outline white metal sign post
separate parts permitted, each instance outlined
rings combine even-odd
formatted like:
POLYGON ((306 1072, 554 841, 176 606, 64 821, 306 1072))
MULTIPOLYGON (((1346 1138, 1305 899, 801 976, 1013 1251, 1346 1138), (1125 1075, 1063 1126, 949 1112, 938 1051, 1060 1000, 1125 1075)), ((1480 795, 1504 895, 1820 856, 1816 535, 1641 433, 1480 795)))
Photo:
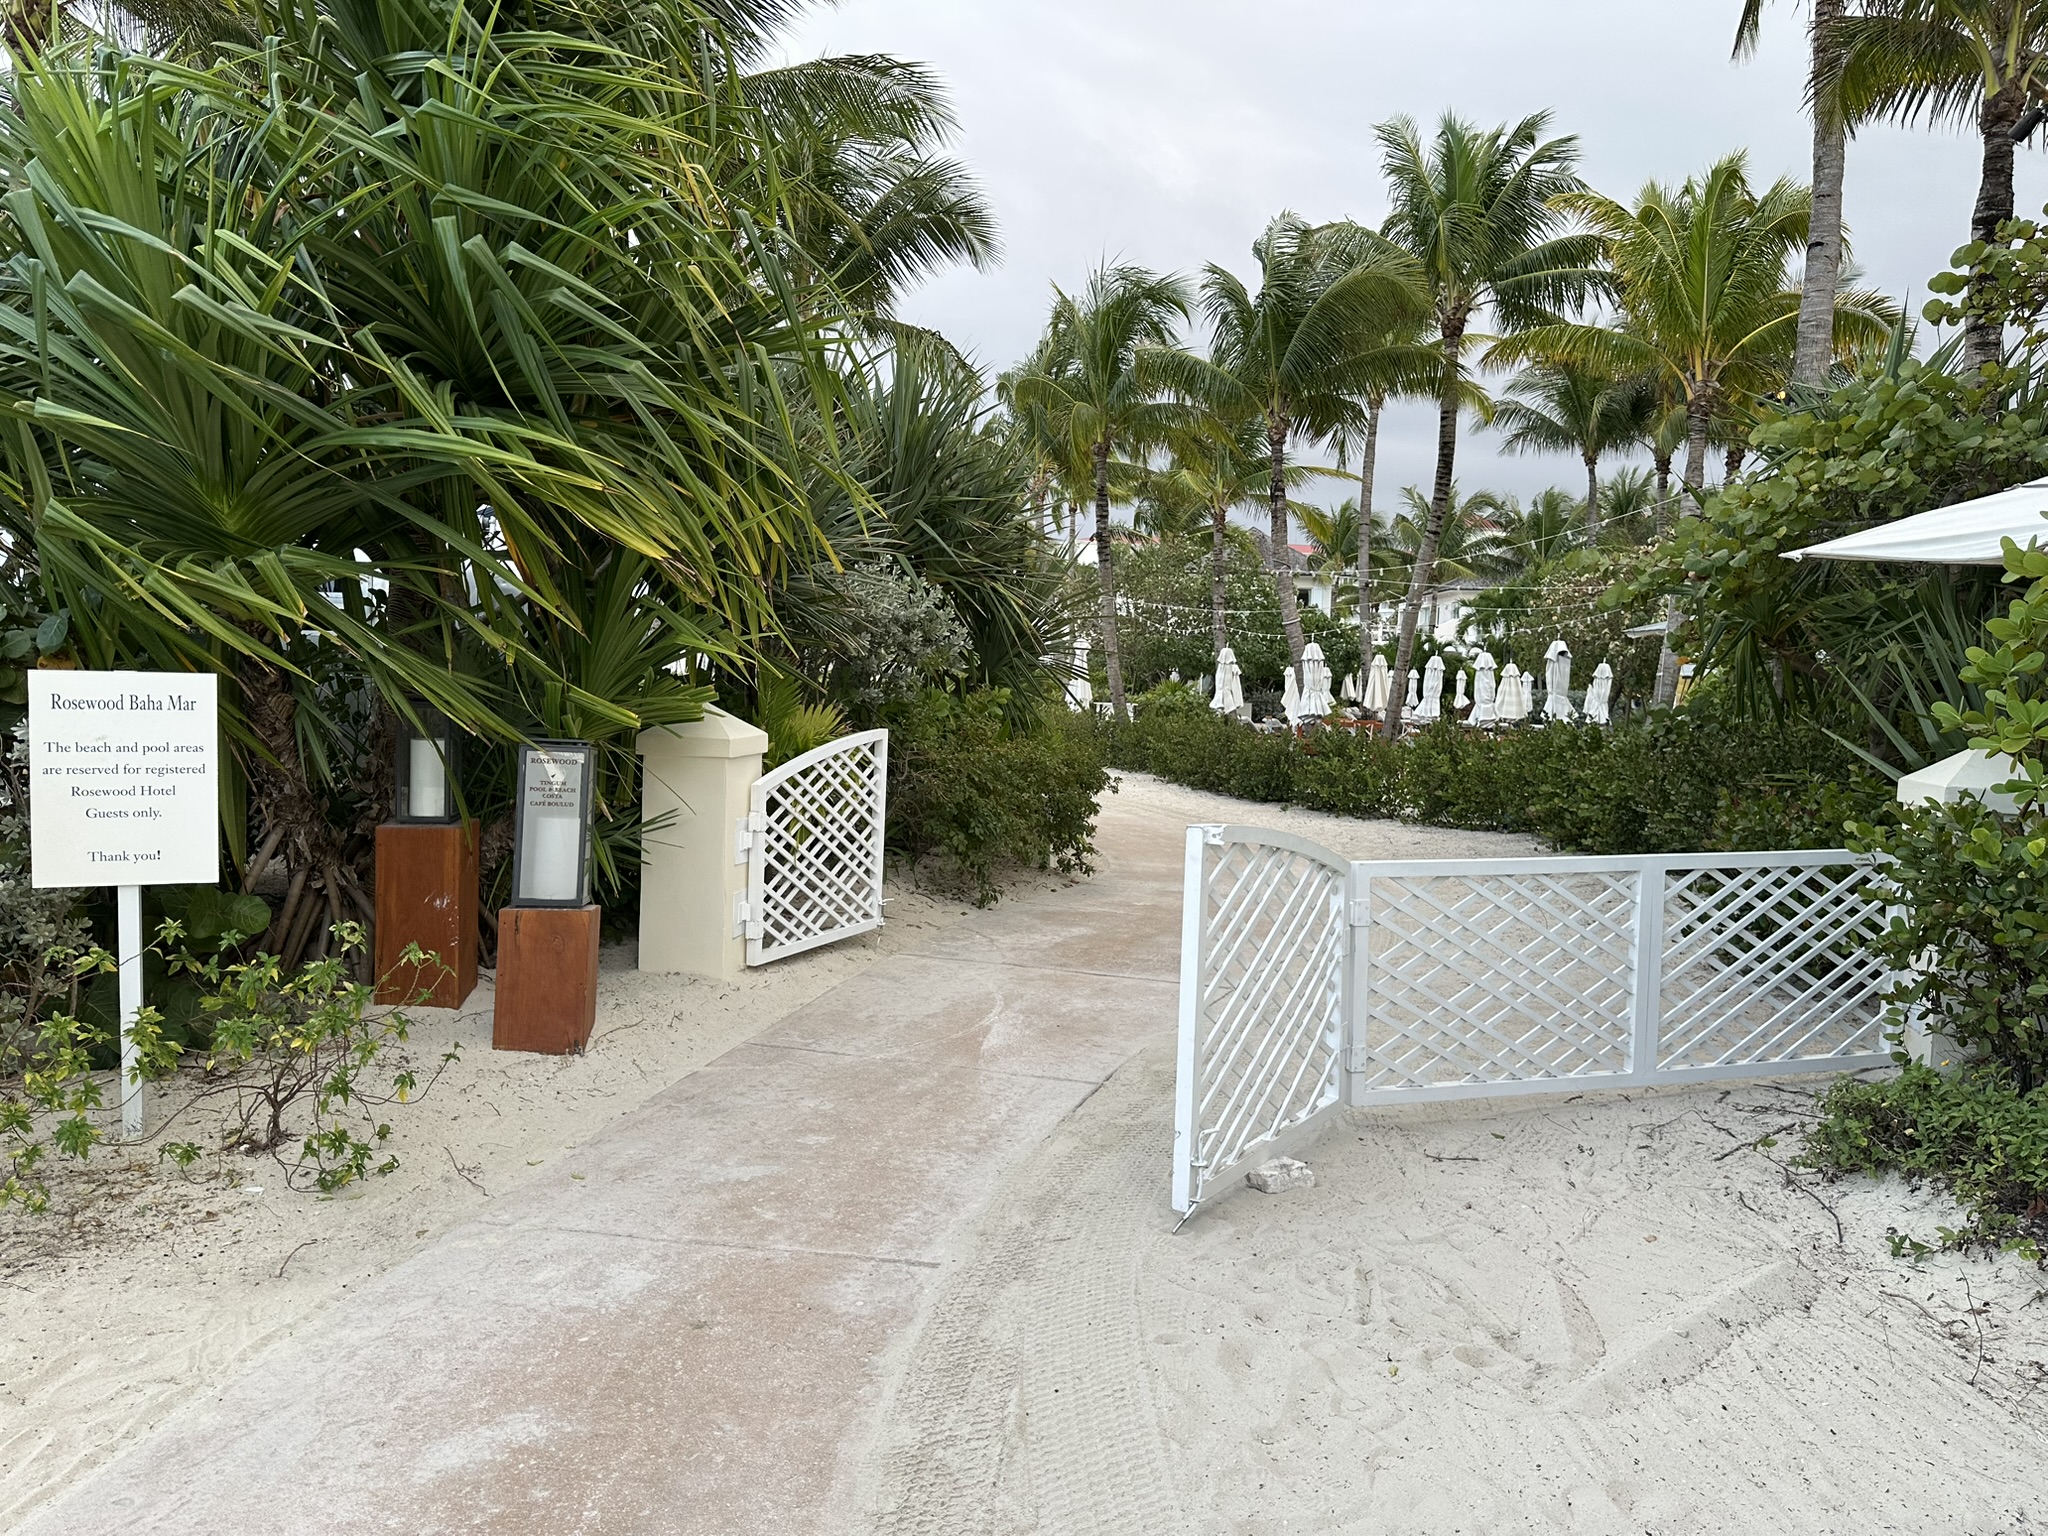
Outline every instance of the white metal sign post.
POLYGON ((140 887, 146 884, 216 884, 219 878, 217 678, 210 674, 38 670, 28 673, 31 795, 31 878, 35 888, 117 886, 122 1125, 124 1137, 138 1137, 143 1129, 143 1100, 132 1028, 142 1006, 143 977, 140 887))

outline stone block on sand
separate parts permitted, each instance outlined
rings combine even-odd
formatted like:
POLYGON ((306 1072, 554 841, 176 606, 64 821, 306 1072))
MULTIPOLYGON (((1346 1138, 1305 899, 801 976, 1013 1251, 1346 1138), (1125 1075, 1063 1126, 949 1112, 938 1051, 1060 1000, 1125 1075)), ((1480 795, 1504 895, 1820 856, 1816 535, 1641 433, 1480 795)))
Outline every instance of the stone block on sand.
POLYGON ((1293 1158, 1281 1157, 1270 1160, 1247 1174, 1247 1182, 1254 1189, 1267 1194, 1278 1194, 1296 1189, 1313 1187, 1315 1180, 1314 1171, 1305 1163, 1293 1158))

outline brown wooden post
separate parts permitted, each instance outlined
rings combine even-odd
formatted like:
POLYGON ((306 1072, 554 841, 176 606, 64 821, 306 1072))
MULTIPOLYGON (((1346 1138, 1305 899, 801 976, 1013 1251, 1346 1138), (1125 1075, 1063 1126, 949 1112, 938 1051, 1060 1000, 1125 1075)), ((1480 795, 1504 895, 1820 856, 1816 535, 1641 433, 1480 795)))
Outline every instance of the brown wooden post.
POLYGON ((501 910, 492 1048, 558 1054, 580 1052, 587 1044, 595 1019, 598 973, 601 909, 594 904, 578 908, 510 907, 501 910))
POLYGON ((453 1008, 461 1006, 476 986, 479 939, 478 823, 385 823, 376 831, 376 1002, 383 1004, 453 1008), (424 964, 403 962, 400 957, 413 942, 438 960, 424 964))

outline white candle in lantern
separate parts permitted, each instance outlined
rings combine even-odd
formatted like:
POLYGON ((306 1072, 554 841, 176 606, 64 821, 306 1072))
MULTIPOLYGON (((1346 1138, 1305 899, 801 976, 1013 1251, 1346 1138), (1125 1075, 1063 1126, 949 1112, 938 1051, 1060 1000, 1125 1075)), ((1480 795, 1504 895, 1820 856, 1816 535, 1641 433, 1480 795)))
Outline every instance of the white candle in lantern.
POLYGON ((584 763, 579 758, 531 748, 527 754, 526 797, 521 809, 522 839, 519 900, 564 902, 580 900, 583 895, 581 790, 584 763))
POLYGON ((415 737, 409 742, 408 813, 413 819, 432 820, 444 818, 447 813, 448 789, 444 764, 435 741, 415 737))

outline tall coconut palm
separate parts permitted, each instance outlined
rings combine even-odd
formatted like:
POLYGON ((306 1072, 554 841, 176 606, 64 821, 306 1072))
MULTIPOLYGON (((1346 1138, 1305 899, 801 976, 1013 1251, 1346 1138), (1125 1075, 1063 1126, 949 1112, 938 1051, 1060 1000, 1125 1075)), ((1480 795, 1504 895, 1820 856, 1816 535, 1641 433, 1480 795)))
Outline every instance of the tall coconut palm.
MULTIPOLYGON (((2014 217, 2014 152, 2044 121, 2044 87, 2048 87, 2048 4, 2042 0, 1870 0, 1859 14, 1837 19, 1824 40, 1822 78, 1850 122, 1875 117, 1910 122, 1919 118, 1974 125, 1980 139, 1980 177, 1969 229, 1972 242, 1993 242, 2000 224, 2014 217)), ((1973 315, 1966 326, 1963 365, 1973 369, 1998 360, 2002 350, 2002 332, 1996 321, 1973 315)))
POLYGON ((1181 398, 1226 422, 1258 424, 1265 440, 1271 561, 1281 618, 1291 657, 1299 666, 1305 645, 1294 586, 1290 547, 1289 448, 1299 438, 1323 440, 1341 430, 1358 433, 1364 425, 1361 401, 1414 365, 1414 347, 1395 339, 1421 315, 1414 262, 1349 225, 1312 226, 1288 212, 1274 219, 1254 247, 1262 281, 1256 295, 1228 269, 1211 264, 1201 284, 1201 310, 1211 329, 1209 358, 1163 354, 1154 360, 1155 374, 1181 398))
MULTIPOLYGON (((1845 0, 1810 0, 1808 104, 1812 115, 1811 206, 1792 370, 1793 380, 1815 387, 1824 383, 1833 360, 1833 316, 1843 257, 1843 202, 1847 125, 1828 65, 1834 52, 1836 34, 1847 11, 1845 0)), ((1743 0, 1734 48, 1737 60, 1754 55, 1760 32, 1763 0, 1743 0)))
MULTIPOLYGON (((1171 457, 1166 468, 1147 475, 1144 493, 1161 519, 1198 518, 1206 525, 1211 545, 1211 640, 1217 652, 1230 643, 1227 623, 1228 515, 1234 509, 1263 504, 1269 495, 1270 470, 1262 431, 1256 422, 1240 422, 1233 427, 1203 416, 1181 424, 1169 440, 1171 457)), ((1290 466, 1288 481, 1291 487, 1315 472, 1306 466, 1290 466)))
MULTIPOLYGON (((1538 327, 1496 344, 1489 356, 1500 362, 1538 355, 1619 374, 1648 374, 1662 381, 1683 403, 1686 428, 1683 484, 1694 502, 1703 494, 1709 441, 1732 400, 1774 390, 1788 373, 1801 295, 1788 287, 1788 262, 1805 244, 1809 204, 1806 189, 1784 178, 1758 194, 1749 184, 1744 156, 1737 152, 1677 188, 1648 184, 1632 208, 1589 191, 1567 193, 1559 203, 1585 220, 1603 243, 1621 313, 1618 327, 1564 322, 1538 327)), ((1837 295, 1834 327, 1838 351, 1884 344, 1897 311, 1879 296, 1853 291, 1837 295)), ((1657 696, 1667 706, 1675 693, 1677 668, 1667 640, 1657 696)))
POLYGON ((1091 472, 1104 661, 1114 713, 1121 719, 1128 709, 1118 640, 1111 504, 1112 463, 1119 454, 1132 455, 1162 441, 1177 415, 1161 404, 1138 368, 1141 355, 1171 353, 1190 305, 1183 282, 1135 266, 1098 267, 1077 296, 1057 290, 1045 340, 1033 369, 1011 385, 1013 397, 1026 409, 1042 411, 1077 456, 1085 453, 1091 472))
MULTIPOLYGON (((1429 620, 1424 629, 1435 632, 1437 592, 1442 583, 1491 579, 1509 574, 1517 567, 1502 530, 1518 511, 1511 498, 1486 490, 1461 497, 1453 484, 1447 513, 1438 526, 1427 595, 1429 620)), ((1385 552, 1384 566, 1392 577, 1413 586, 1415 572, 1428 541, 1428 529, 1434 520, 1435 499, 1413 484, 1403 488, 1398 499, 1401 509, 1385 522, 1378 543, 1385 552)), ((1408 669, 1396 666, 1396 678, 1408 669)))
POLYGON ((1617 378, 1567 361, 1539 360, 1522 370, 1510 383, 1494 411, 1493 425, 1504 432, 1503 447, 1510 453, 1569 452, 1579 455, 1586 474, 1585 512, 1589 537, 1598 537, 1600 510, 1599 462, 1604 455, 1639 444, 1649 427, 1655 398, 1636 378, 1617 378))
MULTIPOLYGON (((1407 117, 1392 119, 1377 130, 1394 208, 1380 232, 1387 243, 1415 263, 1432 316, 1437 350, 1438 451, 1434 488, 1403 607, 1396 656, 1396 672, 1410 665, 1422 599, 1432 584, 1443 528, 1450 513, 1460 415, 1468 397, 1466 358, 1476 317, 1488 309, 1497 327, 1510 332, 1547 322, 1582 301, 1596 282, 1597 242, 1570 230, 1562 197, 1584 188, 1574 171, 1578 149, 1572 137, 1545 139, 1549 116, 1538 112, 1512 125, 1484 131, 1446 113, 1428 143, 1407 117)), ((1398 732, 1402 710, 1398 697, 1385 716, 1388 735, 1398 732)))

